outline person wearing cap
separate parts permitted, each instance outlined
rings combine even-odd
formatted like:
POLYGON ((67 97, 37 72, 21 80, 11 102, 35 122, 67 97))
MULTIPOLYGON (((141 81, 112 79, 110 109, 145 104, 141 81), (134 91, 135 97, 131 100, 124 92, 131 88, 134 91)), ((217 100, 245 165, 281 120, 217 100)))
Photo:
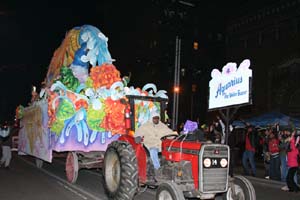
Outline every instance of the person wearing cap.
POLYGON ((174 132, 166 125, 160 121, 160 116, 158 112, 155 111, 151 113, 150 120, 142 125, 138 128, 136 129, 135 136, 136 142, 140 142, 143 141, 143 143, 149 150, 151 159, 156 170, 160 168, 160 164, 158 156, 158 152, 161 152, 161 138, 167 135, 174 134, 174 132))

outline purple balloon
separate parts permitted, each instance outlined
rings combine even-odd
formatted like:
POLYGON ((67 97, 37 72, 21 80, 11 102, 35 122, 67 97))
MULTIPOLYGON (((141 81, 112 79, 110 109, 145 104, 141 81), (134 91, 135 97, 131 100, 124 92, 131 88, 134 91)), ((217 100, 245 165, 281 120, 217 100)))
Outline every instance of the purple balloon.
POLYGON ((186 134, 195 130, 198 129, 198 125, 197 122, 191 121, 192 120, 187 120, 184 125, 183 132, 184 133, 186 134))

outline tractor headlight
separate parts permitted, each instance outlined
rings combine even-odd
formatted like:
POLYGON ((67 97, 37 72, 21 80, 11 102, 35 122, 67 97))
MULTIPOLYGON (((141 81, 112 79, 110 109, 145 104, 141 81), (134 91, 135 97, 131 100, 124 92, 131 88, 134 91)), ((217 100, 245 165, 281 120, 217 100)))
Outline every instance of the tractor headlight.
POLYGON ((228 164, 228 163, 227 159, 223 158, 220 160, 220 163, 221 167, 225 168, 228 164))
POLYGON ((205 158, 203 161, 204 168, 205 167, 207 168, 211 166, 211 159, 209 158, 205 158))

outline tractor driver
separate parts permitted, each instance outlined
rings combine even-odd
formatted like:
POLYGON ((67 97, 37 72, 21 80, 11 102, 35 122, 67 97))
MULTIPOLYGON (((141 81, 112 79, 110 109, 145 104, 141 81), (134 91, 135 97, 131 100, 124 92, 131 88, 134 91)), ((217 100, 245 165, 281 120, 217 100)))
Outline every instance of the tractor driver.
POLYGON ((166 125, 160 121, 160 114, 155 111, 151 113, 151 117, 149 121, 145 123, 138 128, 136 130, 135 135, 135 139, 137 143, 139 143, 143 140, 144 145, 149 149, 151 159, 154 166, 156 170, 160 168, 160 164, 158 156, 158 152, 161 152, 161 139, 162 137, 167 135, 174 134, 174 132, 166 125))

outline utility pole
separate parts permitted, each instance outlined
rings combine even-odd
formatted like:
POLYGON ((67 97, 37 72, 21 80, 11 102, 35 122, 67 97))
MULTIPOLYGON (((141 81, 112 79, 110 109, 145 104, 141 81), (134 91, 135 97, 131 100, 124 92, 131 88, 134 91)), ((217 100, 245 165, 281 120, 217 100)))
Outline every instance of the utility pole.
POLYGON ((196 84, 192 84, 191 100, 191 114, 190 119, 193 120, 194 112, 193 113, 194 109, 194 96, 196 91, 197 85, 196 84))
POLYGON ((175 63, 174 78, 173 95, 174 93, 173 100, 173 104, 172 121, 172 128, 173 130, 177 130, 178 118, 179 97, 180 89, 180 65, 181 39, 177 36, 176 37, 175 57, 175 63))

